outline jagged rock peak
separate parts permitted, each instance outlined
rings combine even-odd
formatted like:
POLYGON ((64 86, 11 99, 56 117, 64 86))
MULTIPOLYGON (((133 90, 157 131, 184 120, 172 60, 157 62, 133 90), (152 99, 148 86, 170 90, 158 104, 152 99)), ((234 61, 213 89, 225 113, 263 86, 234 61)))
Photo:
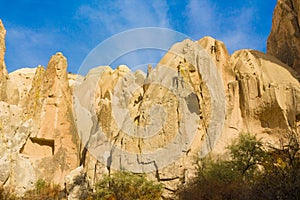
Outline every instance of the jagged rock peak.
POLYGON ((52 76, 56 76, 58 79, 62 79, 67 80, 67 60, 61 52, 57 52, 56 54, 51 57, 46 70, 46 76, 49 77, 55 78, 52 76))
POLYGON ((300 0, 278 0, 274 11, 272 25, 272 29, 267 42, 267 53, 276 57, 284 63, 292 67, 300 74, 300 28, 299 24, 300 20, 300 0))
POLYGON ((208 49, 211 53, 211 54, 217 51, 218 50, 222 50, 222 51, 226 52, 227 55, 229 55, 229 54, 225 45, 222 41, 216 39, 210 36, 206 36, 204 37, 199 40, 198 41, 199 45, 200 43, 202 47, 206 49, 207 47, 208 49), (218 48, 219 46, 219 49, 218 48))

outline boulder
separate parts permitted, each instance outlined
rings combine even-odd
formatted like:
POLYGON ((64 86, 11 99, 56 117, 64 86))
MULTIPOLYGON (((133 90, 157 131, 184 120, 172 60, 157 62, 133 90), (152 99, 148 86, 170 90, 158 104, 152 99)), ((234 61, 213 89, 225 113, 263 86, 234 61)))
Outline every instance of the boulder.
POLYGON ((65 185, 68 198, 68 200, 74 200, 83 199, 87 199, 88 191, 88 185, 86 181, 86 174, 84 170, 83 166, 80 166, 70 172, 65 178, 65 185))

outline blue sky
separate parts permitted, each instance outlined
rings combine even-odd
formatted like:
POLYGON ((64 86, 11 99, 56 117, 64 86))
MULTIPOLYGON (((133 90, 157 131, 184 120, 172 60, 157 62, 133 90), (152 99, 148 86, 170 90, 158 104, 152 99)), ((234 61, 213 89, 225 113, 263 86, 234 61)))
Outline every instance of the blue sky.
POLYGON ((89 52, 100 43, 118 33, 135 28, 148 27, 162 27, 172 29, 182 33, 196 40, 208 35, 224 42, 231 53, 239 49, 250 48, 265 51, 266 47, 266 41, 270 31, 273 11, 277 0, 251 0, 247 1, 239 0, 226 1, 222 0, 183 0, 179 1, 163 0, 144 1, 140 0, 113 0, 109 1, 99 0, 74 1, 68 0, 51 0, 47 1, 35 0, 21 0, 17 1, 7 0, 0 0, 0 16, 7 30, 6 43, 7 48, 6 55, 6 64, 9 72, 24 67, 35 67, 39 64, 46 66, 51 56, 57 52, 62 52, 67 57, 69 65, 68 70, 75 73, 89 52))

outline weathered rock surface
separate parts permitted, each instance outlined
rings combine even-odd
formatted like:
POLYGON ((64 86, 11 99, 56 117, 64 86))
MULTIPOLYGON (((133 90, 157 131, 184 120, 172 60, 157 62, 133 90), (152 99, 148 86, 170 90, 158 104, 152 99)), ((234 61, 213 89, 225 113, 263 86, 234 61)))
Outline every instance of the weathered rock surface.
POLYGON ((6 101, 7 99, 6 88, 8 75, 7 74, 6 66, 5 64, 4 57, 6 49, 5 43, 5 39, 6 31, 3 24, 1 20, 0 21, 0 100, 2 101, 6 101))
POLYGON ((249 132, 255 134, 270 143, 278 144, 280 138, 284 137, 287 132, 297 131, 297 123, 300 111, 300 87, 299 83, 287 69, 288 65, 283 67, 279 61, 275 58, 253 50, 241 50, 236 52, 230 57, 229 64, 235 74, 235 80, 231 81, 227 83, 227 110, 225 126, 222 136, 214 150, 217 153, 221 153, 226 145, 241 132, 249 132))
POLYGON ((8 101, 10 104, 17 105, 24 105, 24 102, 30 90, 32 85, 32 81, 36 72, 36 68, 24 68, 17 70, 9 74, 9 78, 7 81, 7 93, 8 101))
POLYGON ((56 53, 50 60, 46 70, 41 66, 35 69, 26 69, 18 70, 10 74, 8 85, 10 97, 9 103, 1 102, 1 145, 1 150, 0 154, 2 160, 0 170, 2 184, 13 189, 17 195, 23 195, 25 191, 34 187, 35 182, 39 179, 44 179, 47 181, 64 186, 64 177, 79 165, 79 140, 73 118, 72 101, 72 96, 67 75, 67 63, 66 58, 60 53, 56 53))
POLYGON ((88 189, 88 185, 86 181, 86 174, 84 168, 81 166, 71 171, 65 178, 65 183, 66 189, 65 187, 68 196, 68 200, 74 200, 83 199, 87 199, 88 189))
POLYGON ((276 57, 284 63, 292 67, 300 74, 300 13, 300 2, 297 0, 278 0, 274 12, 272 25, 272 29, 267 42, 267 53, 276 57))
POLYGON ((77 167, 79 163, 78 150, 78 142, 76 128, 73 120, 71 91, 69 85, 67 77, 67 63, 66 58, 60 53, 58 53, 50 58, 46 71, 42 67, 38 67, 35 74, 32 85, 26 100, 26 106, 24 117, 33 119, 34 123, 35 131, 31 133, 22 150, 21 153, 29 157, 29 158, 34 164, 37 176, 52 182, 63 185, 64 177, 72 170, 77 167))
POLYGON ((31 119, 24 121, 22 119, 22 109, 15 105, 11 105, 5 102, 1 101, 0 104, 0 134, 1 132, 0 144, 1 148, 0 153, 1 157, 0 168, 0 184, 7 186, 12 189, 13 189, 16 194, 20 195, 24 194, 25 191, 33 188, 36 178, 31 165, 30 161, 23 156, 19 154, 20 150, 25 143, 31 132, 33 124, 31 119))
POLYGON ((92 186, 105 174, 124 169, 139 173, 146 172, 151 179, 162 182, 170 194, 177 189, 178 184, 187 182, 195 173, 194 155, 204 156, 211 151, 216 154, 223 154, 225 146, 242 132, 251 132, 271 143, 276 143, 286 132, 299 131, 300 107, 300 85, 287 66, 272 56, 253 50, 241 50, 230 55, 223 43, 210 37, 206 37, 196 42, 185 40, 174 45, 154 69, 150 67, 147 74, 141 71, 133 72, 124 64, 114 70, 107 66, 94 68, 84 77, 73 74, 67 74, 67 59, 60 53, 52 56, 46 69, 42 66, 32 69, 21 69, 7 75, 4 59, 5 45, 4 41, 5 29, 0 22, 0 107, 0 184, 12 188, 17 195, 21 196, 28 190, 33 188, 37 180, 41 179, 64 186, 69 195, 69 199, 80 199, 87 187, 85 180, 92 186))
MULTIPOLYGON (((162 59, 156 68, 149 72, 147 77, 141 72, 132 72, 125 66, 121 66, 114 70, 108 67, 101 67, 91 70, 82 83, 75 90, 75 107, 80 135, 89 151, 106 167, 106 171, 125 169, 138 173, 151 172, 150 176, 159 181, 163 181, 170 191, 176 190, 177 185, 193 174, 194 168, 192 164, 194 155, 199 154, 205 154, 210 151, 222 130, 225 117, 225 101, 217 101, 225 98, 225 94, 222 79, 217 69, 213 64, 205 50, 196 43, 189 40, 186 40, 173 46, 170 50, 162 59)), ((96 179, 92 176, 101 176, 103 168, 98 175, 94 170, 87 174, 91 180, 96 179)))
POLYGON ((99 67, 91 70, 79 86, 74 91, 78 125, 80 135, 89 151, 83 151, 83 163, 87 172, 88 179, 93 184, 105 173, 119 169, 125 169, 137 172, 150 172, 149 177, 155 180, 163 182, 168 191, 176 190, 179 183, 184 183, 193 175, 194 169, 193 163, 194 155, 205 156, 207 152, 211 151, 216 154, 222 154, 227 145, 242 132, 250 132, 256 134, 267 142, 275 144, 283 137, 287 131, 296 131, 300 110, 300 84, 287 69, 289 68, 272 56, 253 50, 240 50, 230 56, 224 44, 210 37, 206 37, 196 42, 184 41, 174 45, 155 68, 148 72, 147 76, 139 72, 133 73, 126 66, 121 66, 115 70, 108 67, 99 67), (167 150, 174 140, 176 144, 170 154, 159 154, 158 150, 167 150), (176 154, 177 150, 184 153, 176 154), (191 138, 190 133, 195 134, 191 138))

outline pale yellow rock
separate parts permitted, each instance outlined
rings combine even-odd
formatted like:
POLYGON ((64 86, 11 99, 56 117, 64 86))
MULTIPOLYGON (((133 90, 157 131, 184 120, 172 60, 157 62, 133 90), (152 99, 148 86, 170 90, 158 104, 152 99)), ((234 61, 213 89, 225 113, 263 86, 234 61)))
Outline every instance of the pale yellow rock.
POLYGON ((230 56, 226 47, 224 43, 211 37, 206 36, 198 41, 198 44, 206 50, 211 57, 215 64, 218 68, 223 78, 223 82, 226 89, 226 84, 229 82, 234 82, 235 80, 235 76, 233 71, 229 64, 229 60, 230 56))
POLYGON ((7 72, 5 63, 4 58, 5 53, 6 49, 5 42, 6 31, 2 22, 0 18, 0 101, 7 101, 7 96, 6 92, 7 86, 8 73, 7 72))
POLYGON ((73 90, 76 85, 78 82, 82 82, 84 77, 78 74, 67 73, 69 74, 67 75, 70 88, 71 88, 73 94, 73 90))
POLYGON ((7 82, 7 90, 8 102, 11 104, 17 105, 20 104, 18 103, 23 104, 23 102, 27 96, 29 91, 30 91, 34 75, 35 75, 36 69, 37 68, 23 68, 18 70, 17 70, 9 74, 9 78, 7 82))
MULTIPOLYGON (((32 189, 39 178, 64 186, 65 181, 71 194, 68 199, 76 199, 86 187, 74 186, 74 178, 78 176, 84 178, 86 172, 88 182, 92 186, 106 174, 112 173, 116 170, 124 169, 138 173, 147 172, 149 178, 163 183, 167 189, 165 195, 170 197, 181 183, 188 182, 195 172, 194 160, 196 156, 204 156, 212 150, 212 154, 224 154, 226 146, 242 132, 251 132, 269 143, 276 144, 285 132, 299 130, 300 108, 300 86, 288 67, 273 57, 254 50, 240 50, 230 56, 224 44, 210 37, 205 37, 198 41, 185 40, 174 45, 155 68, 149 67, 147 75, 141 71, 132 72, 129 67, 122 65, 113 70, 108 66, 94 68, 85 76, 67 73, 67 59, 60 53, 52 56, 46 69, 42 66, 32 69, 20 69, 7 75, 5 64, 0 65, 0 184, 13 188, 17 196, 22 196, 28 190, 32 189)), ((4 44, 5 29, 0 21, 0 64, 4 63, 5 42, 4 44)))
POLYGON ((272 25, 272 29, 267 42, 267 53, 276 57, 284 63, 292 67, 300 74, 300 26, 299 28, 300 20, 300 2, 297 0, 278 0, 274 11, 272 25))
POLYGON ((11 105, 5 102, 0 102, 0 135, 1 133, 0 142, 0 181, 0 185, 3 185, 13 190, 17 196, 22 196, 26 191, 34 188, 34 183, 36 179, 35 173, 31 164, 29 160, 25 157, 19 154, 20 151, 23 147, 32 130, 31 128, 33 125, 31 120, 23 122, 22 117, 22 108, 16 105, 11 105))
POLYGON ((77 113, 77 122, 80 134, 83 139, 84 143, 88 144, 90 153, 86 153, 85 167, 87 166, 89 180, 93 181, 100 178, 104 173, 121 168, 139 173, 153 171, 148 176, 158 181, 165 180, 164 184, 171 190, 176 190, 179 183, 194 174, 193 158, 201 151, 204 155, 211 147, 208 141, 214 139, 223 128, 213 123, 225 120, 216 118, 216 116, 225 116, 225 94, 221 76, 210 60, 207 53, 195 42, 187 40, 173 46, 169 53, 164 56, 156 68, 152 69, 147 76, 140 72, 131 72, 125 65, 113 70, 108 67, 101 67, 91 70, 79 86, 74 89, 77 113), (223 109, 218 107, 212 107, 212 102, 217 102, 218 98, 223 98, 223 109), (91 153, 98 158, 99 162, 92 160, 90 154, 91 153), (212 87, 220 86, 221 90, 215 91, 212 87), (215 94, 211 100, 210 91, 215 94), (212 124, 209 129, 211 119, 215 119, 212 124), (104 149, 110 144, 111 148, 104 149), (145 83, 148 89, 144 88, 145 83))
POLYGON ((42 67, 38 67, 35 74, 30 92, 29 93, 26 105, 27 105, 25 116, 34 120, 35 126, 35 132, 31 133, 21 153, 29 157, 29 158, 33 163, 37 177, 44 178, 49 181, 63 186, 64 180, 64 176, 77 167, 79 163, 79 151, 78 153, 79 141, 73 118, 71 88, 70 90, 67 74, 67 59, 60 53, 58 53, 50 58, 46 71, 42 67))
POLYGON ((213 153, 220 153, 224 152, 224 148, 240 133, 247 132, 254 134, 258 137, 271 144, 278 145, 279 139, 285 137, 286 132, 296 131, 297 123, 297 118, 299 118, 300 108, 299 99, 300 101, 300 86, 298 80, 294 78, 292 74, 287 70, 288 66, 282 66, 283 64, 273 57, 257 51, 251 50, 241 50, 234 53, 230 59, 230 65, 235 74, 237 80, 233 85, 233 81, 228 83, 229 91, 229 101, 226 105, 232 105, 233 109, 227 111, 226 120, 224 131, 213 153))

